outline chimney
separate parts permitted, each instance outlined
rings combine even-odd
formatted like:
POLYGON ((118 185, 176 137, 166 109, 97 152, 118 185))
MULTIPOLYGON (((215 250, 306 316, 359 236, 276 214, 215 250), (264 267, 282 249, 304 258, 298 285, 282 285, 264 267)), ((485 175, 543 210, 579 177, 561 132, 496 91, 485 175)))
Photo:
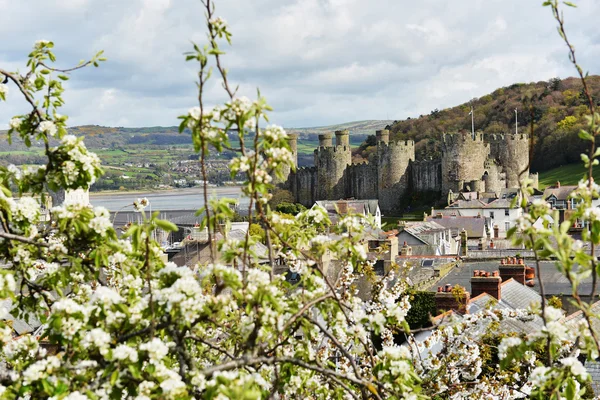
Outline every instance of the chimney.
POLYGON ((501 298, 501 285, 502 279, 499 275, 498 271, 494 271, 494 272, 490 277, 490 273, 485 271, 474 271, 473 277, 471 279, 471 295, 475 297, 481 294, 486 293, 492 296, 498 300, 502 299, 501 298))
POLYGON ((557 187, 555 188, 560 188, 561 186, 560 185, 560 181, 557 181, 555 186, 557 187))
POLYGON ((512 278, 521 284, 525 285, 526 279, 526 267, 524 264, 514 263, 507 264, 501 262, 499 269, 500 276, 502 279, 502 281, 506 281, 512 278))
POLYGON ((337 208, 340 215, 344 215, 348 213, 348 206, 347 202, 343 201, 340 201, 336 203, 337 208))
POLYGON ((467 233, 464 229, 460 232, 460 236, 461 254, 463 256, 468 256, 468 237, 467 233))
POLYGON ((407 242, 405 241, 401 249, 400 250, 400 255, 405 256, 411 256, 412 254, 412 247, 407 245, 407 242))
POLYGON ((468 313, 467 306, 470 299, 470 295, 466 290, 466 289, 458 285, 453 288, 449 283, 444 287, 439 287, 435 295, 435 300, 436 310, 440 313, 452 310, 453 311, 462 314, 468 313))

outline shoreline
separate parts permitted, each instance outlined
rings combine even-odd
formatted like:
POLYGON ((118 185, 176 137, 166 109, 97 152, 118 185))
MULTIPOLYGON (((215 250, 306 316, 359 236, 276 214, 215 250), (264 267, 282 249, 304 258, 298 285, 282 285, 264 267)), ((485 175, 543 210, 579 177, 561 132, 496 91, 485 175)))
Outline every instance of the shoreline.
MULTIPOLYGON (((176 193, 183 194, 189 193, 190 194, 203 194, 203 187, 197 187, 195 188, 176 188, 168 189, 146 190, 133 190, 129 191, 111 190, 93 192, 89 192, 90 198, 94 197, 119 196, 126 196, 133 195, 137 196, 142 195, 153 195, 176 194, 176 193)), ((225 193, 233 193, 231 194, 241 193, 241 186, 221 186, 217 187, 210 187, 208 191, 209 194, 214 191, 225 193)))

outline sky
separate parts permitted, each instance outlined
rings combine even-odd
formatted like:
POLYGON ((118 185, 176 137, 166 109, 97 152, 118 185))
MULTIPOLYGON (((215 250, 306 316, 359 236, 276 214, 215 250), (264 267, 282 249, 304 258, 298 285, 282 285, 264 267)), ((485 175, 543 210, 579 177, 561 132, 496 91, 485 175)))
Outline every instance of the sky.
MULTIPOLYGON (((233 34, 233 46, 222 45, 226 53, 223 61, 241 95, 254 98, 258 88, 274 109, 270 122, 289 127, 312 127, 369 119, 398 120, 461 104, 517 82, 532 82, 576 75, 549 9, 541 6, 542 0, 394 0, 216 0, 216 14, 227 21, 233 34)), ((196 65, 185 61, 183 53, 190 50, 192 41, 201 44, 206 42, 203 8, 199 0, 0 0, 0 68, 24 71, 28 53, 36 40, 54 40, 58 67, 70 66, 102 49, 109 60, 100 67, 74 72, 66 85, 64 114, 68 115, 71 126, 91 124, 129 127, 177 125, 177 117, 196 105, 196 65)), ((600 1, 579 0, 577 9, 565 9, 566 29, 577 50, 578 61, 589 74, 600 74, 600 59, 597 55, 600 43, 596 16, 600 14, 600 1)), ((0 103, 0 128, 6 128, 10 117, 29 111, 13 85, 6 103, 0 103)), ((206 94, 207 105, 217 105, 226 99, 217 79, 212 79, 206 94)))

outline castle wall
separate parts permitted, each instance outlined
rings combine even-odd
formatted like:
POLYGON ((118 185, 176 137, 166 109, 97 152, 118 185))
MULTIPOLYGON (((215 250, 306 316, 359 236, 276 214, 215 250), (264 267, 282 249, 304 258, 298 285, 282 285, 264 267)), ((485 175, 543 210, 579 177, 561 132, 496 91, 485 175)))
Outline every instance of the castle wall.
POLYGON ((291 174, 290 177, 291 190, 297 202, 302 204, 307 207, 311 207, 316 199, 317 171, 315 167, 299 168, 296 172, 291 174))
POLYGON ((380 207, 383 212, 389 212, 397 209, 401 200, 408 188, 409 180, 407 172, 410 162, 415 160, 415 153, 414 142, 411 140, 403 141, 391 142, 387 144, 383 141, 378 142, 377 162, 378 180, 378 196, 380 207))
POLYGON ((347 188, 346 190, 348 197, 352 197, 358 199, 377 199, 378 197, 377 170, 376 165, 367 163, 362 163, 360 164, 353 164, 348 167, 346 171, 347 175, 347 188))
POLYGON ((482 179, 484 172, 484 163, 490 152, 490 146, 484 142, 481 134, 477 133, 474 139, 470 134, 444 134, 442 144, 442 195, 445 196, 451 189, 454 193, 463 190, 465 184, 482 179))
POLYGON ((440 191, 442 186, 442 180, 441 161, 437 159, 435 160, 425 160, 412 162, 410 168, 410 187, 412 191, 421 192, 440 191))

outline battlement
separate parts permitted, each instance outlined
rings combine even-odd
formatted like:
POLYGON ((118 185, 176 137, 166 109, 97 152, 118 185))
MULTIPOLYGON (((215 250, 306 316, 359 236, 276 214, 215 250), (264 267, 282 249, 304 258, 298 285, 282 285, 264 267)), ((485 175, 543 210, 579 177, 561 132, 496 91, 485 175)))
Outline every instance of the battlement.
POLYGON ((350 152, 351 150, 350 146, 341 146, 335 145, 337 146, 324 147, 320 147, 314 150, 314 154, 324 155, 328 154, 332 155, 337 153, 341 153, 341 154, 350 152))
POLYGON ((490 134, 484 134, 484 140, 491 143, 500 142, 504 142, 510 140, 529 140, 528 134, 524 133, 514 134, 516 133, 494 133, 490 134))
POLYGON ((483 142, 483 132, 476 132, 474 139, 470 133, 444 133, 442 137, 442 142, 446 145, 453 145, 458 143, 469 142, 483 142))
POLYGON ((392 141, 388 143, 386 142, 379 142, 378 145, 387 148, 402 149, 404 148, 409 151, 414 151, 414 148, 415 144, 413 140, 395 140, 397 141, 392 141))
POLYGON ((376 139, 377 143, 382 142, 387 143, 385 144, 389 143, 389 138, 390 134, 389 130, 385 129, 381 130, 376 130, 376 139))
POLYGON ((299 136, 299 134, 297 133, 288 133, 288 140, 293 141, 297 141, 299 136))

